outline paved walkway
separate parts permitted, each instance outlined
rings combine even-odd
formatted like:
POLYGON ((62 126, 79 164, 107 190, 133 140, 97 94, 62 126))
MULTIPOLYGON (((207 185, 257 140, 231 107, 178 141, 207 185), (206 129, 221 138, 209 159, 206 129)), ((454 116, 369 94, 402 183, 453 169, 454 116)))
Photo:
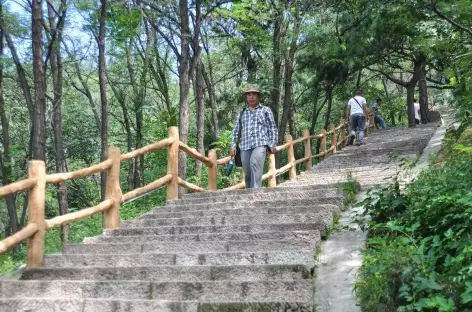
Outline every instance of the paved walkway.
MULTIPOLYGON (((437 150, 438 143, 444 134, 441 128, 437 128, 437 124, 421 125, 415 129, 401 128, 395 128, 379 131, 367 138, 365 147, 349 147, 340 153, 331 157, 314 168, 313 172, 307 173, 304 179, 308 182, 328 184, 345 181, 348 173, 361 184, 363 190, 384 185, 390 183, 401 168, 416 161, 424 148, 428 154, 437 150)), ((353 285, 356 279, 357 270, 362 263, 361 251, 367 235, 353 222, 354 216, 362 210, 361 207, 352 209, 343 213, 339 221, 338 230, 330 236, 328 240, 322 243, 321 253, 318 257, 318 263, 316 271, 315 294, 315 307, 317 312, 357 312, 361 310, 356 302, 353 291, 353 285)), ((357 196, 358 201, 362 200, 365 192, 357 196)), ((301 183, 300 180, 291 183, 301 183)))

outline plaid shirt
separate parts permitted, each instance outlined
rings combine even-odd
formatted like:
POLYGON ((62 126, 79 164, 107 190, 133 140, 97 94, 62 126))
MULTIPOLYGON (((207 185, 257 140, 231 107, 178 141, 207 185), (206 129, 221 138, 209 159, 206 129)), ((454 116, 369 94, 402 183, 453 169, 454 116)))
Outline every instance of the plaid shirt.
MULTIPOLYGON (((243 110, 243 114, 241 119, 242 123, 242 130, 240 146, 242 150, 249 150, 261 146, 275 147, 278 139, 278 132, 271 109, 263 105, 259 105, 252 111, 247 107, 243 110)), ((233 130, 232 147, 236 147, 237 143, 240 125, 239 127, 240 112, 238 113, 236 122, 233 130)))

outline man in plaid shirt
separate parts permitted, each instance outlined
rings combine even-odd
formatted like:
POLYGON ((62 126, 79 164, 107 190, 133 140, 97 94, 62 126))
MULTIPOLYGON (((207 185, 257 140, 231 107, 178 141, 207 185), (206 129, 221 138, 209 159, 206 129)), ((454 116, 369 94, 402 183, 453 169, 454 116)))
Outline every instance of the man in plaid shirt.
POLYGON ((232 147, 231 155, 236 155, 236 146, 239 144, 238 139, 240 134, 241 139, 240 145, 242 166, 245 174, 245 180, 246 188, 257 188, 261 187, 263 170, 266 152, 275 153, 278 136, 278 130, 271 109, 265 106, 259 104, 261 93, 257 86, 249 86, 243 93, 247 106, 239 114, 233 130, 232 147), (240 127, 242 133, 239 134, 240 127), (240 125, 240 119, 242 124, 240 125))

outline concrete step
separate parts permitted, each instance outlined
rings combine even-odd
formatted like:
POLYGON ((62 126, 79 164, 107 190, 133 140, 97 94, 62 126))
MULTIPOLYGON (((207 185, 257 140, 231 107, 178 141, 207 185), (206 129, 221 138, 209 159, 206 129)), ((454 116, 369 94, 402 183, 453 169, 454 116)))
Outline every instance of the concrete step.
POLYGON ((220 281, 196 282, 154 282, 132 281, 10 281, 0 281, 0 299, 43 298, 61 298, 76 299, 91 298, 145 300, 169 300, 173 301, 188 300, 219 302, 233 301, 240 302, 272 300, 270 301, 295 302, 310 302, 312 295, 312 279, 292 281, 279 280, 261 281, 220 281))
POLYGON ((328 196, 330 197, 325 197, 302 199, 292 199, 255 201, 243 201, 220 203, 208 203, 187 205, 165 206, 161 208, 157 208, 153 209, 153 212, 178 212, 202 210, 221 209, 243 208, 264 207, 269 207, 273 208, 280 207, 305 206, 311 206, 327 204, 335 204, 342 207, 344 196, 328 196))
POLYGON ((267 224, 298 223, 307 223, 323 221, 327 224, 332 224, 333 217, 333 213, 329 208, 324 208, 317 211, 306 214, 270 214, 236 215, 208 217, 173 218, 149 218, 123 223, 122 228, 152 227, 171 226, 188 226, 193 225, 197 226, 222 225, 232 225, 267 224))
POLYGON ((140 217, 138 220, 143 219, 174 218, 204 217, 238 216, 241 215, 253 215, 276 214, 308 214, 320 211, 329 210, 333 212, 333 214, 338 215, 342 212, 338 205, 328 204, 322 205, 304 206, 294 207, 294 206, 278 208, 265 207, 243 208, 219 209, 178 212, 160 212, 156 208, 153 213, 148 213, 140 217))
POLYGON ((295 190, 291 188, 278 186, 274 188, 265 188, 251 189, 229 190, 219 190, 214 192, 192 193, 184 194, 183 199, 188 199, 205 198, 225 196, 232 196, 237 195, 252 194, 277 193, 289 193, 295 191, 307 191, 324 189, 326 187, 321 187, 314 185, 315 186, 310 185, 306 185, 305 187, 299 188, 295 190))
POLYGON ((259 265, 282 264, 286 265, 293 264, 300 264, 310 266, 314 263, 314 250, 302 250, 303 251, 251 252, 234 252, 212 253, 181 253, 137 254, 133 255, 127 254, 85 254, 81 255, 75 254, 64 255, 60 254, 46 255, 44 267, 53 268, 86 267, 144 267, 174 265, 236 265, 259 265))
POLYGON ((328 188, 321 190, 307 190, 301 191, 295 190, 291 190, 291 192, 278 192, 274 190, 273 192, 259 193, 235 194, 228 194, 220 196, 215 196, 203 198, 183 198, 183 199, 167 201, 166 206, 176 206, 200 204, 206 203, 208 204, 213 203, 217 204, 230 202, 245 201, 259 201, 292 199, 299 199, 312 198, 327 197, 344 196, 342 189, 336 188, 328 188))
POLYGON ((24 312, 28 311, 41 312, 143 312, 198 312, 239 311, 273 311, 308 312, 312 312, 312 306, 311 302, 268 302, 264 301, 256 302, 213 302, 146 300, 95 299, 74 299, 52 298, 45 299, 39 298, 34 299, 0 299, 0 312, 24 312))
POLYGON ((326 224, 320 220, 319 222, 307 223, 268 224, 233 225, 207 226, 167 226, 147 228, 129 228, 105 229, 103 233, 104 236, 123 236, 128 235, 132 236, 147 235, 177 235, 196 234, 219 233, 225 233, 244 232, 249 233, 266 232, 289 231, 320 231, 321 235, 324 235, 326 224))
POLYGON ((84 240, 84 244, 103 243, 130 243, 173 242, 207 241, 237 241, 276 240, 301 240, 315 242, 319 242, 321 238, 319 231, 284 231, 282 232, 270 232, 248 233, 232 233, 210 234, 171 235, 160 235, 138 236, 99 236, 88 238, 84 240))
POLYGON ((75 268, 41 268, 28 270, 22 275, 22 280, 90 280, 101 281, 112 280, 157 281, 161 282, 168 281, 185 281, 189 282, 198 281, 221 281, 225 280, 232 281, 281 280, 288 280, 311 279, 311 267, 300 265, 253 265, 231 266, 205 266, 164 266, 142 267, 119 267, 115 268, 109 267, 75 268))
POLYGON ((269 240, 265 241, 235 241, 181 242, 165 242, 145 243, 141 244, 137 243, 107 244, 86 244, 64 245, 63 254, 116 254, 165 253, 183 253, 196 252, 200 253, 219 252, 244 252, 269 251, 311 250, 316 247, 316 242, 300 241, 286 241, 269 240))

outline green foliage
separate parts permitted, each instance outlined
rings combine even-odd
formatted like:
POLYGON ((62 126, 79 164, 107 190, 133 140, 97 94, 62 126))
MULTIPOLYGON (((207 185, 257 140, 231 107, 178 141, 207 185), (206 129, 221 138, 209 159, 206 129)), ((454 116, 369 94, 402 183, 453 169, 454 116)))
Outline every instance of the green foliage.
POLYGON ((362 224, 369 232, 369 237, 364 254, 364 260, 356 287, 356 293, 361 302, 363 311, 472 311, 471 283, 472 251, 470 242, 472 237, 472 181, 468 178, 472 173, 472 158, 469 152, 470 144, 454 149, 455 141, 450 140, 446 145, 447 160, 440 153, 429 169, 425 171, 402 192, 398 183, 382 190, 370 193, 364 203, 370 220, 367 224, 362 224))

